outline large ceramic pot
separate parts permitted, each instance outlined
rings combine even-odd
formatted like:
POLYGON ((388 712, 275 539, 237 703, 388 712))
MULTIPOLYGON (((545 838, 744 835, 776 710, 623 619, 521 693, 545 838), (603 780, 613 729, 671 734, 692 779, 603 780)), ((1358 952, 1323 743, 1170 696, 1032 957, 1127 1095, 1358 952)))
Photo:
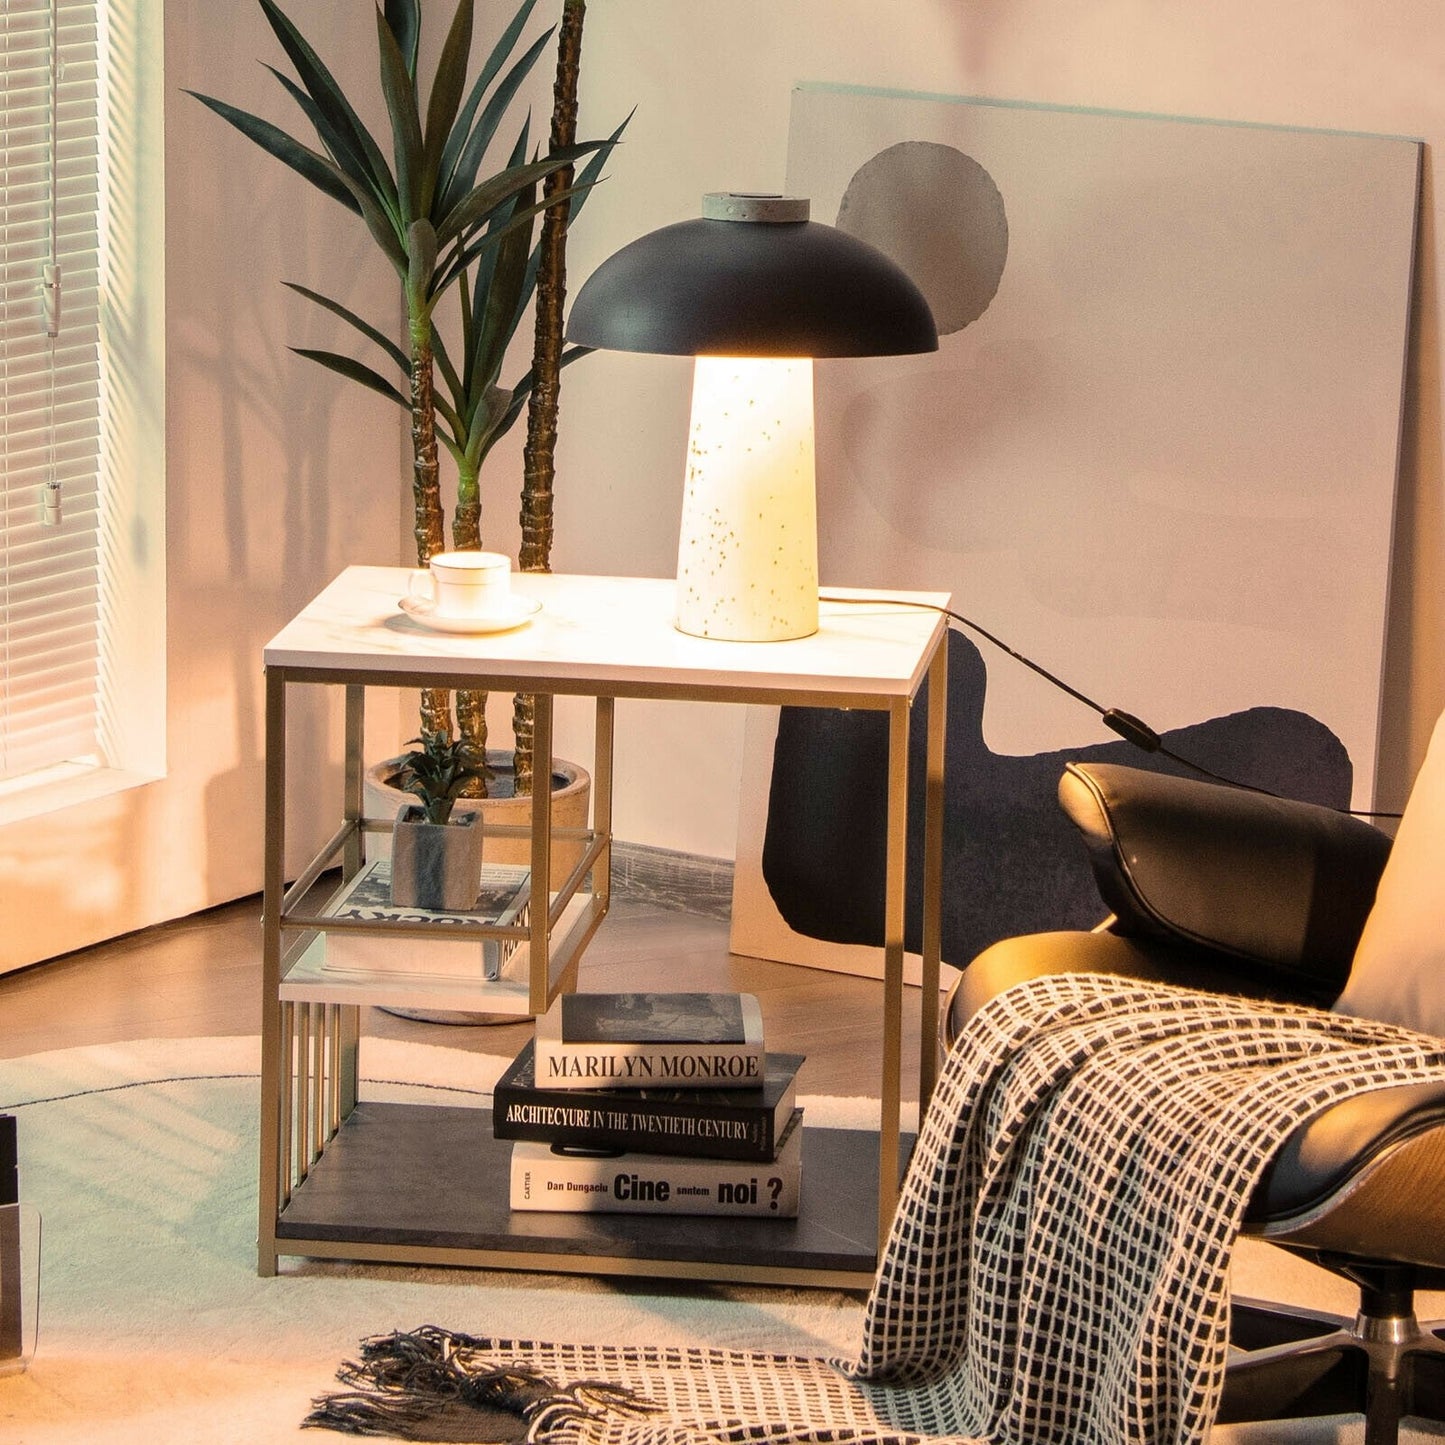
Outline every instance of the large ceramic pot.
MULTIPOLYGON (((531 795, 515 796, 513 758, 510 751, 488 750, 487 757, 493 776, 489 783, 490 796, 481 800, 467 800, 465 806, 481 808, 484 826, 484 861, 494 863, 525 865, 530 862, 530 843, 527 835, 499 836, 489 831, 499 825, 529 827, 531 816, 531 795)), ((590 809, 591 776, 578 764, 554 757, 552 771, 552 828, 586 828, 590 809)), ((402 808, 414 801, 412 795, 390 784, 402 761, 392 757, 367 769, 364 785, 364 807, 367 817, 394 818, 402 808)), ((554 885, 566 877, 582 855, 584 844, 580 841, 556 840, 552 852, 552 877, 554 885)), ((389 856, 390 834, 368 834, 368 857, 389 856)))
MULTIPOLYGON (((524 865, 530 862, 529 835, 499 836, 489 830, 499 825, 515 825, 525 829, 531 824, 531 795, 515 796, 513 758, 510 751, 488 750, 487 759, 493 775, 489 783, 491 797, 465 802, 466 808, 480 808, 484 825, 483 862, 524 865)), ((578 764, 554 757, 552 761, 552 828, 587 828, 589 818, 591 783, 590 774, 578 764)), ((364 810, 367 817, 394 819, 401 809, 415 802, 412 795, 390 784, 402 762, 398 756, 368 767, 364 780, 364 810)), ((386 1011, 424 1022, 467 1025, 509 1024, 519 1022, 520 1015, 396 1008, 386 1011)), ((586 844, 579 840, 555 840, 552 852, 553 885, 565 879, 580 858, 586 844)), ((389 857, 392 844, 391 833, 368 833, 366 845, 368 857, 389 857)))

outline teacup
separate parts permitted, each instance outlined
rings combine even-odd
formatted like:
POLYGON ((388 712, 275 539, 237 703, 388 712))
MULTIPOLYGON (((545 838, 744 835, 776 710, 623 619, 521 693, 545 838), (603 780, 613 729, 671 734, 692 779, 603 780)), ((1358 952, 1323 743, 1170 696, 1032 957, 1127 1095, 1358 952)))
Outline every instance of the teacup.
POLYGON ((431 604, 438 615, 460 620, 491 620, 507 615, 511 604, 510 579, 510 559, 504 554, 480 551, 454 551, 435 554, 430 560, 429 569, 413 573, 408 586, 409 595, 421 602, 431 604))

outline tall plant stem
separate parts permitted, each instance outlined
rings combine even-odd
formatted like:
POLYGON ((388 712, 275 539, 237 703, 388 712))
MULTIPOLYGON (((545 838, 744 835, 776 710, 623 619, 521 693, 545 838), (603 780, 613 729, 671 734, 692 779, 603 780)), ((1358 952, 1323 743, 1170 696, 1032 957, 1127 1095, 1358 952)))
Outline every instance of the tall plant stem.
MULTIPOLYGON (((555 464, 565 297, 565 253, 568 207, 550 206, 543 212, 536 297, 534 384, 529 400, 520 519, 519 568, 524 571, 549 571, 553 529, 555 464)), ((564 0, 558 43, 550 142, 554 150, 575 143, 585 0, 564 0)), ((517 792, 530 794, 532 783, 533 698, 519 693, 514 700, 515 770, 517 792)), ((573 183, 571 166, 548 175, 543 188, 544 201, 573 183)))
POLYGON ((480 485, 478 471, 469 460, 458 461, 457 500, 452 520, 453 547, 458 550, 481 550, 482 545, 480 525, 481 513, 480 485))
MULTIPOLYGON (((413 451, 414 530, 418 566, 427 566, 433 554, 445 549, 444 531, 435 427, 434 371, 430 316, 413 311, 409 318, 411 427, 413 451)), ((445 689, 423 689, 420 704, 422 733, 452 734, 450 694, 445 689)))
MULTIPOLYGON (((477 470, 465 461, 458 466, 457 502, 452 521, 453 547, 458 550, 481 550, 480 516, 481 512, 479 476, 477 470)), ((486 718, 487 692, 463 689, 456 694, 456 710, 459 733, 480 757, 485 757, 488 732, 486 718)), ((486 778, 479 775, 468 780, 461 796, 474 798, 488 796, 486 778)))
MULTIPOLYGON (((459 690, 456 695, 456 709, 459 734, 481 757, 485 757, 488 735, 486 716, 487 692, 477 690, 459 690)), ((478 775, 468 779, 460 796, 471 798, 487 797, 489 792, 485 776, 478 775)))

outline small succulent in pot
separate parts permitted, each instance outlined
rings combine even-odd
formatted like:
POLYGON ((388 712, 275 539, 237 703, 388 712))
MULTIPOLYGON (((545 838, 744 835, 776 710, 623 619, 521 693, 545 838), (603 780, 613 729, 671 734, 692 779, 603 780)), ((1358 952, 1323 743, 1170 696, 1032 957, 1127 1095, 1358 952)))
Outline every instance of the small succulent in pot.
POLYGON ((421 799, 427 823, 442 824, 450 823, 454 804, 472 779, 489 779, 492 772, 483 754, 464 738, 451 739, 444 731, 434 731, 408 741, 422 744, 422 748, 403 755, 393 785, 421 799))
POLYGON ((404 806, 393 827, 391 878, 392 902, 399 906, 448 911, 473 909, 478 894, 482 861, 482 820, 480 812, 471 806, 453 816, 453 808, 468 781, 489 772, 484 758, 465 739, 454 739, 438 730, 410 740, 423 746, 405 755, 393 780, 397 787, 415 795, 421 804, 404 806))

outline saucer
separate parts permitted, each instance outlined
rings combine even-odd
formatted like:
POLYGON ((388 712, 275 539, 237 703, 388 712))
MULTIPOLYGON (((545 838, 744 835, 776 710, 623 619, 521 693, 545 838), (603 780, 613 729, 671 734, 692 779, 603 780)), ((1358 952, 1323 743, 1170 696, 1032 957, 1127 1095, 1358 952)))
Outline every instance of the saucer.
POLYGON ((404 597, 398 602, 401 610, 421 625, 435 631, 476 635, 498 632, 513 629, 526 623, 542 609, 540 600, 513 594, 510 598, 507 610, 494 616, 470 618, 436 612, 435 603, 411 597, 404 597))

